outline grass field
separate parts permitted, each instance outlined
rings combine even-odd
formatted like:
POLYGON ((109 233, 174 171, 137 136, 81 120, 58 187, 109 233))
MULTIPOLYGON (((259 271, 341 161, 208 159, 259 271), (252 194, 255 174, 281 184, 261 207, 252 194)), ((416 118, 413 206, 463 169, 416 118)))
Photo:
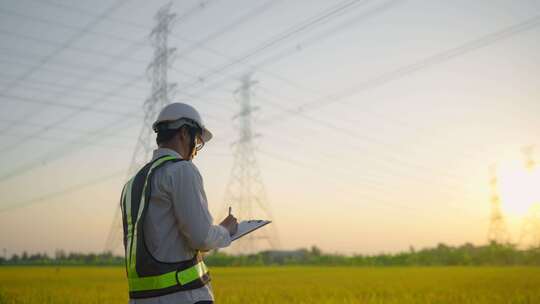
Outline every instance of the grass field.
MULTIPOLYGON (((540 268, 524 267, 490 268, 472 267, 394 268, 312 267, 245 267, 241 268, 212 268, 213 286, 218 303, 403 303, 540 303, 540 268)), ((123 267, 0 267, 0 303, 127 303, 127 289, 123 267)))

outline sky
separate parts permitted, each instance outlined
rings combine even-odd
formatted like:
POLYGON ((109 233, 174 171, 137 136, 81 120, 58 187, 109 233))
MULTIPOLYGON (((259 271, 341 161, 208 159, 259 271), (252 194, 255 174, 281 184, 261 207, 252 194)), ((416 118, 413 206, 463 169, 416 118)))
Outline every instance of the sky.
MULTIPOLYGON (((529 158, 539 158, 540 110, 540 1, 290 1, 202 0, 173 2, 171 10, 178 15, 167 41, 176 51, 168 71, 168 81, 178 84, 171 101, 187 102, 199 109, 214 136, 194 161, 203 176, 210 209, 216 221, 226 206, 224 195, 234 160, 233 144, 239 133, 234 117, 240 109, 237 91, 245 74, 252 75, 251 103, 259 109, 253 114, 253 132, 258 133, 256 157, 282 250, 316 245, 324 251, 350 254, 389 252, 433 246, 437 244, 485 243, 490 219, 490 196, 501 195, 504 215, 513 242, 518 240, 532 205, 540 200, 537 188, 540 177, 536 169, 525 169, 524 147, 533 146, 529 158), (490 166, 497 164, 498 187, 490 187, 490 166)), ((149 34, 155 24, 154 15, 166 1, 122 0, 77 1, 57 0, 0 1, 0 247, 5 253, 71 251, 94 252, 103 251, 141 129, 145 128, 143 103, 151 92, 151 82, 145 73, 154 53, 149 34)))

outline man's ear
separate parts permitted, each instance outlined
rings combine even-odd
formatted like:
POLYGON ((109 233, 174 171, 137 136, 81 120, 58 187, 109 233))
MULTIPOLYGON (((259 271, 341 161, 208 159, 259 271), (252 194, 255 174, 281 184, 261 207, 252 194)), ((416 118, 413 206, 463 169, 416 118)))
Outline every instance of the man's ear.
POLYGON ((180 129, 180 131, 176 133, 176 137, 178 142, 183 142, 184 138, 183 140, 183 135, 181 131, 180 129))
POLYGON ((178 133, 179 139, 183 142, 187 139, 188 135, 187 129, 185 127, 181 127, 181 128, 178 133))

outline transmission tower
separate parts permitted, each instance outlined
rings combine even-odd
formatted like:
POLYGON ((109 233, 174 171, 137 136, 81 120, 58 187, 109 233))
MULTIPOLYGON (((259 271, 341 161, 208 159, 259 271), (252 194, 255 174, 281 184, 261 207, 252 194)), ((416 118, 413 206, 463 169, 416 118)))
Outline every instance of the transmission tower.
MULTIPOLYGON (((252 88, 256 82, 251 80, 251 74, 243 77, 241 86, 234 94, 240 106, 240 110, 232 119, 237 122, 239 134, 238 139, 233 143, 234 159, 230 177, 225 193, 225 209, 231 206, 234 214, 239 220, 258 219, 272 220, 272 215, 267 200, 266 194, 255 153, 256 149, 255 140, 258 136, 253 130, 254 114, 259 108, 252 105, 252 88)), ((234 242, 229 250, 235 253, 245 254, 257 252, 262 250, 277 249, 279 245, 279 238, 274 222, 234 242)))
MULTIPOLYGON (((524 219, 522 224, 520 237, 519 244, 523 246, 529 246, 536 247, 540 248, 540 201, 540 197, 534 195, 539 193, 532 194, 531 201, 531 205, 527 215, 524 219)), ((535 147, 532 145, 530 146, 526 146, 522 148, 522 151, 524 158, 525 163, 524 164, 529 173, 534 174, 536 169, 536 163, 534 159, 534 151, 535 147)))
POLYGON ((540 248, 540 202, 535 202, 531 206, 527 215, 524 219, 521 229, 519 244, 524 247, 531 247, 540 248))
POLYGON ((510 240, 505 221, 505 219, 502 213, 500 203, 501 205, 500 197, 498 191, 498 185, 497 170, 495 165, 490 166, 490 177, 489 181, 490 189, 490 197, 491 211, 489 228, 488 233, 488 242, 496 242, 500 244, 506 243, 510 240))
POLYGON ((524 156, 524 160, 526 169, 532 171, 534 168, 535 170, 536 163, 533 156, 535 147, 534 145, 531 145, 523 147, 522 148, 521 150, 524 156))
MULTIPOLYGON (((153 59, 148 66, 146 72, 152 86, 150 95, 143 104, 144 120, 131 161, 128 171, 128 179, 151 159, 151 154, 154 148, 153 141, 153 131, 151 127, 157 116, 158 111, 171 101, 169 97, 174 94, 176 84, 168 82, 168 69, 173 61, 176 48, 169 47, 168 42, 168 38, 173 24, 175 20, 176 14, 170 12, 172 3, 168 4, 160 8, 154 17, 157 24, 152 30, 150 34, 150 39, 154 49, 154 54, 153 59)), ((118 204, 105 247, 105 251, 115 251, 122 243, 122 225, 120 205, 118 204)))

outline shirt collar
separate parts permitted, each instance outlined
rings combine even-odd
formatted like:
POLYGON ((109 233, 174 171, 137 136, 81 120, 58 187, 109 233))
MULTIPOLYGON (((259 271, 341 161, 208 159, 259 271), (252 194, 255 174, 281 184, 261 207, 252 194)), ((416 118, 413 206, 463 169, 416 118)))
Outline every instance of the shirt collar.
POLYGON ((154 149, 153 152, 152 160, 154 160, 163 156, 170 155, 178 158, 182 158, 182 156, 177 152, 171 149, 167 148, 156 148, 158 149, 154 149))

